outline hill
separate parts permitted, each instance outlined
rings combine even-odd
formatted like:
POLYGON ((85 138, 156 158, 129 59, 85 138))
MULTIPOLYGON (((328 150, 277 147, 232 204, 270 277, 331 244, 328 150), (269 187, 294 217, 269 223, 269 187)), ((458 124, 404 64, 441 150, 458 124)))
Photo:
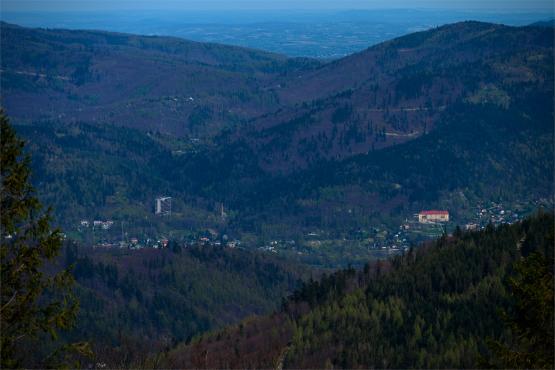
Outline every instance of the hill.
POLYGON ((547 361, 543 366, 553 363, 553 349, 549 337, 553 338, 553 294, 553 215, 541 213, 519 224, 491 227, 481 232, 463 233, 441 239, 382 264, 367 265, 363 271, 348 270, 340 271, 317 282, 308 282, 284 303, 282 310, 274 315, 250 320, 228 329, 207 334, 172 350, 160 366, 182 368, 333 368, 474 368, 498 362, 490 344, 494 339, 501 342, 514 340, 507 324, 500 319, 500 310, 514 312, 517 308, 519 294, 514 289, 514 282, 529 278, 520 275, 524 266, 539 259, 549 286, 544 288, 539 280, 528 281, 543 293, 551 292, 551 299, 544 297, 547 311, 537 316, 530 307, 524 309, 530 320, 539 320, 549 327, 544 333, 528 333, 525 338, 534 337, 530 357, 547 361))
MULTIPOLYGON (((128 366, 136 367, 146 355, 153 355, 201 333, 235 323, 252 315, 268 314, 278 308, 282 297, 291 293, 310 274, 309 270, 274 256, 237 249, 202 246, 185 246, 172 242, 167 249, 146 249, 140 250, 93 248, 67 243, 63 256, 59 261, 63 266, 72 268, 76 282, 75 291, 80 307, 75 326, 58 339, 57 344, 88 341, 100 362, 110 363, 110 367, 128 366)), ((28 353, 23 363, 30 367, 40 365, 32 354, 38 359, 45 358, 51 349, 41 345, 38 351, 23 347, 20 354, 28 353)))
POLYGON ((538 27, 544 27, 551 28, 555 27, 555 19, 553 19, 551 20, 541 21, 533 23, 529 26, 538 27))
POLYGON ((152 37, 95 31, 74 31, 51 29, 31 29, 1 22, 1 50, 2 103, 15 122, 22 123, 43 119, 56 119, 66 123, 85 121, 100 124, 110 123, 118 125, 181 135, 186 134, 195 135, 211 133, 223 126, 276 109, 277 101, 272 92, 264 89, 284 75, 316 66, 320 62, 304 59, 289 59, 280 55, 250 49, 214 44, 193 42, 171 37, 152 37))
POLYGON ((553 120, 553 34, 548 30, 532 27, 517 28, 472 22, 465 22, 403 37, 321 67, 283 89, 282 98, 299 104, 259 118, 218 138, 216 149, 198 154, 182 168, 191 179, 201 172, 204 184, 212 182, 210 189, 234 209, 259 207, 267 220, 277 213, 282 221, 290 214, 303 215, 300 223, 312 227, 326 228, 339 223, 355 229, 369 213, 410 215, 424 207, 448 207, 456 212, 484 200, 535 197, 549 197, 552 180, 553 120), (306 95, 314 99, 310 102, 299 103, 306 95), (501 187, 499 179, 513 179, 501 187), (219 175, 211 181, 211 173, 219 175))
POLYGON ((489 103, 505 110, 525 98, 525 85, 536 92, 553 93, 549 83, 553 77, 548 67, 552 65, 553 35, 549 30, 523 27, 511 27, 475 22, 462 22, 398 38, 299 75, 277 90, 280 100, 287 103, 283 110, 257 118, 248 131, 236 135, 254 149, 261 167, 270 172, 291 172, 322 160, 339 160, 413 140, 430 132, 440 125, 454 104, 461 101, 477 104, 489 103))
POLYGON ((410 216, 422 208, 437 207, 452 209, 459 223, 466 221, 471 208, 488 199, 511 202, 528 198, 550 198, 552 184, 553 118, 553 39, 551 31, 534 27, 517 28, 470 22, 465 22, 403 37, 319 68, 283 94, 305 91, 297 96, 313 95, 316 100, 258 118, 248 125, 221 136, 216 149, 198 154, 182 168, 190 179, 201 172, 203 184, 212 182, 210 189, 234 209, 258 207, 266 220, 276 216, 285 223, 289 214, 302 215, 295 224, 324 229, 340 224, 347 229, 360 227, 362 219, 375 214, 369 224, 382 222, 386 214, 410 216), (355 79, 362 85, 319 100, 315 98, 349 88, 355 79), (384 91, 378 95, 369 89, 370 84, 384 91))
MULTIPOLYGON (((194 139, 156 132, 152 118, 144 125, 134 118, 140 111, 130 106, 126 114, 129 121, 107 120, 115 125, 90 122, 69 123, 65 116, 27 122, 16 114, 19 132, 30 142, 38 187, 44 200, 58 208, 58 220, 74 229, 80 219, 109 218, 142 228, 159 229, 159 233, 181 235, 198 228, 213 228, 250 239, 256 247, 275 239, 303 241, 308 233, 321 235, 313 244, 337 245, 341 240, 360 240, 358 263, 368 256, 368 239, 376 240, 376 226, 392 232, 421 208, 442 208, 451 210, 453 225, 476 221, 476 212, 492 200, 517 213, 540 203, 552 204, 553 166, 553 36, 549 29, 537 27, 511 27, 474 22, 463 22, 405 36, 373 47, 356 54, 324 65, 238 48, 192 43, 181 40, 92 32, 26 29, 3 24, 7 47, 2 49, 4 69, 39 68, 37 62, 23 60, 27 49, 65 50, 68 60, 78 61, 81 50, 101 59, 104 51, 115 67, 130 54, 140 58, 128 76, 108 68, 99 83, 109 84, 121 78, 152 78, 146 70, 162 60, 168 63, 161 71, 181 76, 192 68, 209 68, 211 72, 198 77, 218 80, 206 94, 213 96, 215 91, 240 91, 226 76, 251 81, 256 88, 275 97, 275 102, 242 116, 241 125, 228 125, 229 120, 203 126, 215 136, 194 139), (163 193, 175 198, 175 218, 171 221, 151 218, 153 198, 163 193), (37 42, 14 43, 23 37, 37 42), (225 219, 219 212, 223 203, 227 213, 225 219)), ((2 98, 10 110, 11 101, 28 101, 17 98, 25 84, 10 83, 10 78, 21 74, 1 72, 7 88, 2 98)), ((47 52, 45 58, 61 76, 73 73, 76 65, 54 58, 55 53, 47 52)), ((75 79, 68 82, 75 91, 85 91, 96 83, 94 79, 79 86, 75 79)), ((109 85, 102 87, 128 100, 130 91, 109 85)), ((145 99, 143 108, 156 117, 160 111, 145 99)), ((182 77, 153 78, 159 85, 182 77)), ((27 93, 41 95, 34 82, 27 93)), ((319 253, 320 249, 309 247, 300 253, 319 253)), ((199 80, 194 87, 200 89, 209 86, 199 80)), ((148 96, 160 96, 162 90, 154 90, 148 96)))
POLYGON ((518 311, 508 280, 534 252, 552 263, 553 215, 540 214, 521 223, 513 223, 539 204, 553 205, 553 122, 554 116, 553 33, 543 27, 510 27, 467 21, 399 38, 331 63, 294 59, 252 50, 173 39, 101 32, 28 29, 2 23, 2 105, 6 106, 33 159, 34 182, 43 203, 52 204, 67 236, 110 250, 67 248, 66 265, 74 263, 82 309, 76 330, 61 340, 86 338, 96 343, 96 363, 114 367, 254 367, 261 368, 478 367, 480 356, 491 359, 487 338, 510 343, 516 339, 500 321, 497 310, 518 311), (253 314, 268 314, 310 271, 289 263, 293 260, 320 267, 359 266, 374 257, 399 254, 386 261, 371 261, 360 271, 350 268, 306 283, 272 315, 255 317, 227 329, 199 336, 253 314), (432 226, 444 237, 415 248, 416 242, 432 234, 410 218, 421 209, 449 209, 452 223, 432 226), (149 239, 170 238, 170 250, 115 248, 119 241, 135 237, 148 244, 149 239), (171 217, 154 216, 153 199, 161 194, 173 197, 171 217), (266 253, 222 247, 224 241, 237 239, 248 249, 264 249, 266 253), (86 227, 95 220, 112 220, 112 229, 86 227), (455 225, 467 223, 483 231, 463 233, 455 225))

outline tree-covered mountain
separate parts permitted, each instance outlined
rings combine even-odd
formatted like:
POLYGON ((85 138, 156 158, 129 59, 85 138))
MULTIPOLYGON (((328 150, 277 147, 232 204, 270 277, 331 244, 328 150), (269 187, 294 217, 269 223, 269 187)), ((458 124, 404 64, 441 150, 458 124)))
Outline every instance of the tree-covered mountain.
POLYGON ((538 27, 544 27, 551 28, 555 27, 555 19, 550 19, 552 20, 548 20, 536 22, 531 24, 531 26, 538 27))
POLYGON ((512 27, 476 22, 463 22, 412 34, 389 41, 302 74, 277 91, 281 101, 290 105, 273 114, 262 116, 249 126, 252 132, 239 134, 239 139, 244 140, 254 149, 261 167, 269 171, 290 172, 322 160, 337 160, 395 145, 416 139, 440 127, 452 111, 451 107, 462 101, 473 105, 490 104, 503 111, 521 103, 531 91, 552 96, 553 34, 548 30, 537 27, 512 27))
POLYGON ((362 271, 342 270, 320 280, 308 282, 284 302, 282 310, 270 316, 251 319, 228 329, 207 334, 174 348, 162 362, 161 367, 184 368, 473 368, 484 366, 549 368, 553 363, 553 261, 554 223, 553 214, 540 213, 519 224, 491 227, 479 232, 458 232, 451 237, 445 237, 383 263, 368 264, 362 271), (534 306, 524 304, 523 299, 534 296, 534 306), (544 329, 523 333, 523 328, 532 326, 544 329), (509 351, 502 351, 493 343, 502 343, 509 351))
POLYGON ((1 22, 1 60, 2 104, 16 123, 31 122, 40 119, 56 119, 69 124, 79 121, 86 121, 101 124, 107 123, 180 135, 187 134, 207 134, 245 119, 277 108, 277 99, 274 93, 265 87, 275 84, 285 75, 319 66, 319 61, 304 59, 289 59, 284 56, 250 49, 214 44, 193 42, 169 37, 151 37, 95 31, 75 31, 52 29, 30 29, 1 22))
MULTIPOLYGON (((4 82, 3 104, 13 110, 18 129, 31 145, 41 196, 56 207, 60 221, 74 225, 80 218, 111 217, 119 221, 142 220, 152 212, 153 197, 161 193, 175 197, 176 227, 194 228, 203 225, 271 238, 299 236, 316 227, 343 233, 384 222, 396 224, 423 208, 438 207, 449 209, 457 223, 465 223, 475 206, 483 201, 524 202, 551 199, 553 174, 553 34, 543 27, 511 27, 474 22, 463 22, 401 37, 328 64, 300 61, 244 49, 194 43, 172 39, 89 32, 26 29, 4 24, 2 74, 4 82), (200 81, 189 84, 213 99, 226 89, 235 97, 245 80, 259 91, 258 97, 272 94, 276 101, 253 112, 229 100, 219 108, 226 109, 232 105, 244 112, 240 125, 206 123, 206 129, 219 131, 214 137, 194 140, 158 133, 156 125, 165 123, 157 105, 143 99, 140 107, 152 115, 147 126, 139 122, 137 108, 129 105, 124 121, 114 116, 107 126, 86 116, 64 116, 60 98, 46 106, 39 98, 33 107, 50 107, 57 115, 31 115, 25 120, 13 102, 24 102, 20 95, 27 85, 29 94, 49 96, 37 87, 41 79, 13 72, 24 68, 67 76, 78 64, 80 50, 101 59, 93 69, 106 68, 106 76, 80 85, 74 80, 64 80, 65 87, 81 94, 94 87, 101 98, 116 105, 132 96, 126 88, 147 77, 157 86, 147 96, 171 96, 165 82, 178 80, 193 68, 213 68, 198 76, 216 81, 214 86, 200 81), (24 58, 27 49, 44 49, 45 66, 24 58), (121 59, 137 61, 123 73, 118 73, 121 59), (216 211, 224 203, 228 216, 224 222, 216 211), (9 82, 11 78, 29 79, 30 85, 9 82), (236 77, 237 85, 222 77, 236 77), (128 80, 118 88, 113 81, 128 80), (164 61, 166 67, 152 67, 164 61), (63 62, 60 55, 75 63, 63 62), (160 78, 159 72, 173 75, 160 78)), ((97 103, 91 105, 106 113, 109 109, 97 103)))

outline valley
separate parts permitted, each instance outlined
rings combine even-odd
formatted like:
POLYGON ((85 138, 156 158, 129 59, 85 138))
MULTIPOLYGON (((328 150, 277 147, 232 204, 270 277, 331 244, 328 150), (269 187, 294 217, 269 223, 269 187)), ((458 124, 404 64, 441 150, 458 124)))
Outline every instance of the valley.
MULTIPOLYGON (((380 37, 362 48, 359 35, 342 45, 340 56, 309 47, 306 53, 329 58, 293 57, 262 50, 164 36, 56 28, 32 28, 0 22, 0 64, 2 143, 2 273, 2 306, 12 315, 3 328, 13 329, 19 317, 30 335, 2 337, 2 367, 130 368, 548 368, 552 362, 553 322, 554 37, 552 23, 517 26, 471 21, 426 27, 395 38, 380 37)), ((298 44, 291 43, 288 54, 301 55, 298 44)), ((236 29, 232 39, 249 30, 236 29)))
POLYGON ((553 63, 553 44, 549 29, 538 27, 511 27, 475 22, 462 22, 398 38, 328 63, 215 44, 203 44, 171 38, 138 36, 100 32, 29 29, 2 23, 2 102, 33 155, 34 180, 45 203, 54 205, 58 222, 71 238, 94 244, 169 239, 190 244, 205 236, 224 245, 223 235, 246 246, 272 252, 280 241, 294 241, 301 250, 279 248, 285 255, 329 267, 363 263, 367 257, 385 257, 444 231, 439 229, 393 238, 405 221, 423 209, 448 209, 453 216, 449 231, 469 223, 485 224, 472 214, 479 204, 492 201, 531 210, 530 204, 551 208, 553 129, 553 71, 547 67, 553 63), (115 223, 113 235, 88 236, 76 230, 80 221, 109 220, 115 223), (162 195, 172 197, 172 217, 156 217, 153 213, 154 198, 162 195), (327 235, 317 242, 309 240, 309 233, 327 235), (353 258, 335 258, 350 249, 353 258), (384 231, 389 236, 378 239, 374 237, 384 231))

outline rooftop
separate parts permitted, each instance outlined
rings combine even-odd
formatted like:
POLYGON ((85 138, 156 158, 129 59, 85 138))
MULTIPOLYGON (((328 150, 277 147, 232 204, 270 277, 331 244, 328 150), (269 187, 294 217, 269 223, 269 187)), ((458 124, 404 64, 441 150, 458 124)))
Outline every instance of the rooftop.
POLYGON ((449 213, 448 211, 444 210, 424 210, 426 211, 422 211, 418 214, 423 215, 439 215, 437 214, 444 215, 448 215, 449 213))

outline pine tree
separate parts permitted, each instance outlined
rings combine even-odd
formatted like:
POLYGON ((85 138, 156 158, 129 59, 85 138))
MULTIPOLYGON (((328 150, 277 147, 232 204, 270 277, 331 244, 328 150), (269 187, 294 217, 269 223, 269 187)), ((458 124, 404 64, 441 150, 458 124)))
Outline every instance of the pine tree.
POLYGON ((517 273, 515 277, 509 279, 516 305, 512 313, 503 312, 503 318, 510 327, 514 337, 512 343, 491 342, 490 344, 496 358, 493 359, 494 365, 503 368, 528 368, 543 369, 548 368, 552 369, 555 364, 554 341, 554 290, 553 259, 536 252, 516 263, 515 269, 517 273))
MULTIPOLYGON (((60 252, 62 244, 61 231, 50 227, 50 208, 44 212, 30 183, 30 157, 24 153, 24 142, 17 137, 4 112, 0 110, 1 131, 0 135, 1 209, 0 241, 1 283, 0 321, 1 337, 1 368, 21 367, 22 345, 36 339, 41 335, 47 334, 50 338, 55 339, 59 330, 69 328, 76 315, 78 304, 69 289, 73 281, 71 274, 66 270, 56 272, 51 268, 46 268, 48 262, 51 266, 60 252)), ((46 366, 46 362, 37 365, 46 366)))

